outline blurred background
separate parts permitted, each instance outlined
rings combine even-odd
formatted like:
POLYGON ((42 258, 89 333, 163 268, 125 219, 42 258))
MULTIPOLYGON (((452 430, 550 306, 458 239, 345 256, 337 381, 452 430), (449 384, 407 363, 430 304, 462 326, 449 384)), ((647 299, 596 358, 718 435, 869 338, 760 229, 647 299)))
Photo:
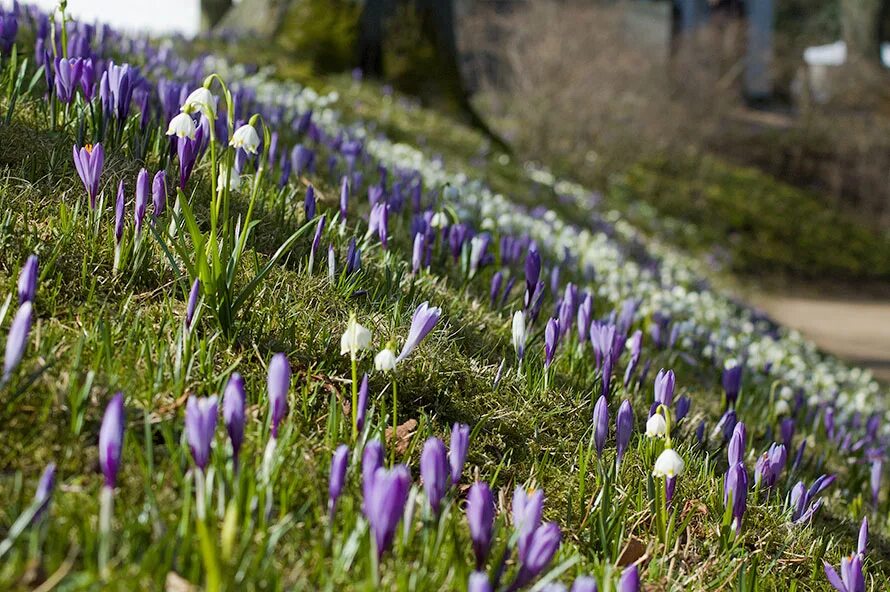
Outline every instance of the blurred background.
MULTIPOLYGON (((481 157, 534 164, 595 189, 601 201, 649 234, 699 257, 717 278, 788 325, 800 328, 820 345, 890 376, 890 214, 890 0, 149 0, 69 0, 68 11, 76 17, 107 22, 123 29, 194 38, 195 47, 224 54, 236 61, 277 67, 278 73, 324 87, 327 76, 351 76, 446 115, 460 125, 484 135, 491 149, 481 157)), ((55 6, 54 0, 37 0, 43 7, 55 6)))

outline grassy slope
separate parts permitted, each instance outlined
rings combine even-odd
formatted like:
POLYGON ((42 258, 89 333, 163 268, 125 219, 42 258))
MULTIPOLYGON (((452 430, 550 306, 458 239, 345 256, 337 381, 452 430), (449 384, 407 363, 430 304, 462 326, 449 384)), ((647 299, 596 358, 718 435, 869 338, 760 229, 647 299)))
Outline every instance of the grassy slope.
MULTIPOLYGON (((337 348, 337 338, 351 310, 374 331, 376 344, 406 333, 412 307, 427 298, 445 309, 446 318, 399 375, 401 416, 421 421, 397 457, 416 470, 420 446, 429 433, 445 437, 453 420, 475 425, 469 460, 472 470, 507 493, 515 483, 538 484, 548 492, 547 518, 559 521, 567 533, 560 559, 580 558, 568 573, 604 570, 606 554, 596 529, 598 520, 623 513, 620 549, 648 557, 645 579, 651 589, 723 589, 736 586, 747 569, 759 573, 760 590, 788 590, 793 579, 801 589, 828 590, 821 573, 820 552, 839 534, 844 540, 826 555, 834 562, 852 547, 855 526, 835 499, 812 528, 790 528, 776 503, 751 502, 744 537, 735 549, 722 553, 715 542, 722 505, 720 483, 724 453, 697 449, 689 433, 696 420, 681 426, 680 447, 691 469, 677 488, 681 515, 690 521, 676 545, 664 550, 655 537, 646 483, 654 455, 645 439, 635 437, 615 487, 612 506, 593 506, 600 478, 592 468, 579 472, 579 447, 587 448, 595 377, 589 367, 565 353, 557 360, 555 388, 540 390, 540 336, 533 341, 527 377, 508 370, 496 388, 492 383, 502 357, 509 357, 509 312, 488 310, 484 280, 466 287, 448 265, 436 265, 437 275, 411 280, 405 274, 407 245, 399 245, 387 264, 379 251, 365 254, 365 269, 355 283, 368 293, 356 297, 351 286, 330 286, 321 273, 309 275, 303 267, 308 240, 298 244, 292 257, 269 276, 245 320, 239 339, 231 345, 216 335, 209 318, 199 322, 197 351, 187 368, 175 370, 184 303, 159 252, 135 278, 112 275, 110 242, 92 240, 82 223, 66 223, 61 205, 82 200, 82 189, 70 163, 70 137, 48 133, 35 103, 20 108, 17 127, 1 129, 0 159, 6 168, 0 191, 5 218, 0 226, 0 280, 11 292, 20 264, 32 250, 41 254, 41 285, 37 302, 39 319, 23 370, 3 399, 0 498, 7 500, 0 521, 8 526, 27 501, 40 468, 51 459, 60 464, 60 483, 40 563, 32 563, 24 545, 0 569, 0 582, 6 588, 26 587, 52 573, 63 576, 64 589, 98 589, 95 571, 97 497, 96 438, 103 403, 119 388, 128 395, 128 437, 115 523, 117 534, 114 577, 105 589, 157 589, 169 570, 200 583, 203 569, 190 513, 187 447, 181 443, 184 395, 217 393, 233 367, 246 376, 250 413, 241 484, 248 489, 266 439, 265 362, 274 351, 286 351, 296 373, 277 484, 276 510, 271 528, 249 515, 240 520, 231 574, 249 588, 362 588, 367 576, 366 561, 334 562, 319 533, 325 528, 324 486, 330 451, 349 434, 342 413, 350 367, 337 348), (578 500, 579 481, 587 479, 585 497, 578 500)), ((441 544, 416 538, 383 566, 384 588, 460 589, 470 562, 468 536, 456 508, 441 544)), ((396 105, 383 120, 388 131, 467 164, 480 151, 482 138, 448 120, 420 110, 405 111, 396 105)), ((644 357, 677 370, 682 390, 693 396, 695 413, 712 417, 719 404, 717 377, 687 366, 672 354, 646 350, 644 357)), ((296 195, 283 211, 267 197, 262 209, 257 258, 260 262, 299 220, 296 195)), ((528 204, 538 200, 519 167, 480 160, 472 167, 528 204)), ((333 79, 352 117, 382 114, 376 88, 362 88, 357 98, 345 79, 333 79)), ((349 536, 360 484, 353 471, 334 534, 335 548, 349 536)), ((387 382, 376 375, 371 383, 378 416, 372 418, 372 434, 386 426, 387 382)), ((630 394, 639 420, 651 397, 651 383, 630 394)), ((133 178, 134 164, 121 158, 111 163, 112 173, 133 178)), ((763 414, 749 397, 740 410, 753 422, 763 414)), ((213 464, 225 472, 225 447, 220 434, 213 464)), ((880 579, 890 567, 876 559, 869 562, 869 571, 880 579)), ((329 208, 337 189, 319 185, 329 208)), ((760 449, 765 433, 755 427, 751 434, 760 449)), ((770 385, 754 383, 747 388, 763 394, 770 385)), ((404 220, 399 220, 393 236, 405 236, 404 220)), ((825 450, 830 467, 843 462, 825 450)), ((606 303, 599 303, 596 316, 607 313, 606 303)), ((807 466, 808 481, 819 467, 807 466)))

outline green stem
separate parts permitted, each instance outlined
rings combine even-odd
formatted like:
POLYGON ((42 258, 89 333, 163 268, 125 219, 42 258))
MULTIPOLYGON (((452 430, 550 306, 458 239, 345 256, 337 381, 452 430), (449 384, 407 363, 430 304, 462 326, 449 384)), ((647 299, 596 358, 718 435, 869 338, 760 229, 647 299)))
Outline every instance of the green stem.
POLYGON ((393 399, 393 443, 391 447, 391 461, 394 465, 395 459, 395 451, 397 440, 398 419, 397 418, 398 401, 397 388, 397 383, 395 373, 393 373, 392 381, 393 399))
POLYGON ((358 416, 358 394, 357 371, 357 360, 355 355, 353 352, 351 356, 352 378, 352 404, 351 408, 352 416, 352 442, 356 441, 358 436, 357 422, 358 416))
POLYGON ((103 486, 100 496, 99 537, 99 548, 98 565, 100 574, 104 577, 106 573, 107 569, 110 552, 111 538, 111 524, 113 513, 113 501, 114 503, 113 489, 107 486, 103 486))

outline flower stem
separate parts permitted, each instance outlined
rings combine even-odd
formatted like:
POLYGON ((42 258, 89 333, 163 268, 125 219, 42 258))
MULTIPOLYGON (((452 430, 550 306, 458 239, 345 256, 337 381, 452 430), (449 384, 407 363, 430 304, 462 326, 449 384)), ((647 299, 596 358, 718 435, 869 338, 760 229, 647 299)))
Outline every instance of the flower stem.
POLYGON ((352 382, 352 403, 351 407, 352 421, 352 440, 356 441, 358 434, 357 424, 358 414, 358 391, 357 368, 357 360, 354 352, 351 356, 352 382))
POLYGON ((394 465, 395 459, 395 451, 398 435, 398 425, 397 412, 398 406, 397 383, 395 376, 393 372, 392 384, 393 396, 393 443, 391 447, 391 461, 394 465))
POLYGON ((111 524, 113 513, 113 504, 114 500, 113 489, 107 486, 103 486, 100 496, 99 537, 99 550, 98 563, 100 574, 104 576, 106 572, 110 553, 111 535, 111 524))

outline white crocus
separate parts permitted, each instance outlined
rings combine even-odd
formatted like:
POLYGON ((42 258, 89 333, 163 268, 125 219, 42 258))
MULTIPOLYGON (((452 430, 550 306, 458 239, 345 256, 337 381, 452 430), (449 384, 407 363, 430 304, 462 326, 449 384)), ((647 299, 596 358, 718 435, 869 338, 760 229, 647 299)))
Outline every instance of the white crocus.
POLYGON ((186 137, 190 139, 195 139, 196 131, 196 127, 191 115, 184 113, 178 113, 170 122, 166 135, 181 138, 186 137))
POLYGON ((517 310, 513 315, 512 326, 512 343, 517 356, 520 360, 523 358, 527 335, 527 329, 525 319, 525 314, 521 311, 517 310))
POLYGON ((374 359, 374 366, 377 371, 389 372, 395 369, 396 365, 396 357, 393 351, 387 347, 377 353, 374 359))
POLYGON ((200 87, 191 92, 181 107, 181 111, 188 114, 196 112, 200 112, 212 121, 216 119, 216 99, 210 91, 204 87, 200 87))
POLYGON ((355 356, 362 350, 368 348, 371 338, 371 333, 369 330, 358 323, 354 315, 352 315, 349 320, 347 327, 341 338, 341 355, 349 354, 355 356))
POLYGON ((661 437, 665 437, 667 432, 667 425, 664 417, 660 414, 656 413, 647 420, 646 427, 646 435, 651 438, 661 437))
POLYGON ((235 131, 229 144, 235 148, 242 148, 248 153, 253 154, 257 153, 260 141, 257 131, 252 125, 246 124, 241 126, 235 131))
POLYGON ((685 463, 678 453, 672 448, 666 448, 659 456, 655 463, 653 471, 653 476, 658 477, 665 477, 672 478, 677 477, 682 474, 685 468, 685 463))

